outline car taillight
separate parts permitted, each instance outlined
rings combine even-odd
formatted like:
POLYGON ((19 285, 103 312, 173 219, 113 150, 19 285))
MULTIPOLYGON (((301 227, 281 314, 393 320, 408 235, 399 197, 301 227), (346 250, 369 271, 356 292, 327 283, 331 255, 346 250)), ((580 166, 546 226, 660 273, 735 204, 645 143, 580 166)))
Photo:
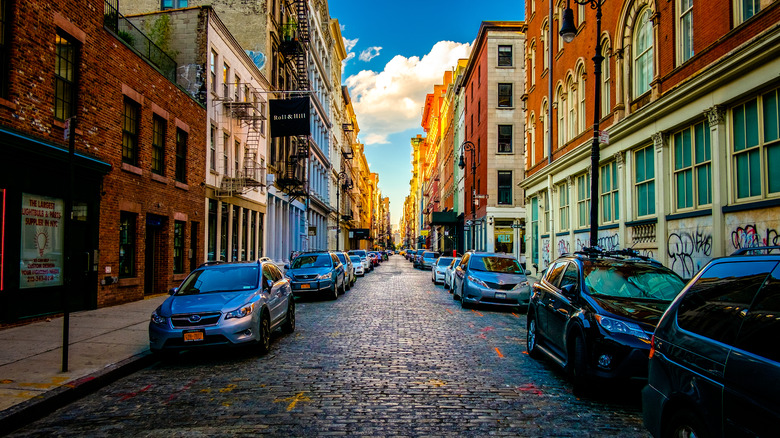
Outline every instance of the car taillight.
POLYGON ((649 352, 649 357, 647 358, 651 359, 653 358, 655 351, 655 338, 654 334, 651 338, 651 343, 650 341, 651 346, 649 352))

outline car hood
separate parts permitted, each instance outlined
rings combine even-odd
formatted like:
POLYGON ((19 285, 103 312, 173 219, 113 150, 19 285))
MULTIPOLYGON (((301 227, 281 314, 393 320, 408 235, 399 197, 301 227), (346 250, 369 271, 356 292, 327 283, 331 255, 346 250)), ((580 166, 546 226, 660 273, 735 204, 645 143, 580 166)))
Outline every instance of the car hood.
POLYGON ((672 302, 649 300, 636 300, 621 298, 598 296, 591 296, 598 306, 602 308, 605 312, 650 326, 653 328, 657 325, 662 315, 672 302))
POLYGON ((469 270, 467 274, 485 282, 509 284, 518 284, 524 281, 527 281, 527 277, 522 274, 513 274, 493 272, 479 271, 469 270))
POLYGON ((316 275, 321 275, 330 272, 333 268, 300 268, 296 269, 291 269, 286 272, 293 276, 316 275))
POLYGON ((171 296, 165 300, 161 307, 162 316, 169 316, 177 314, 209 312, 222 312, 231 311, 250 301, 256 291, 250 292, 238 292, 208 293, 192 295, 171 296))

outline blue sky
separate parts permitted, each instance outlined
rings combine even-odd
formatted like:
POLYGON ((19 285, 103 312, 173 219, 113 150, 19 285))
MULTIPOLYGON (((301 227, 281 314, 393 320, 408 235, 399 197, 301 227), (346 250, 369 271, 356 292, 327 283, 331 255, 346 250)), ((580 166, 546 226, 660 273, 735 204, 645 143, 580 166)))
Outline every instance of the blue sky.
POLYGON ((400 220, 404 199, 408 194, 411 175, 411 138, 424 133, 420 124, 425 94, 432 92, 434 85, 442 82, 444 71, 452 68, 459 58, 467 58, 482 21, 508 21, 524 19, 524 2, 513 0, 457 0, 453 1, 399 0, 392 2, 379 2, 347 0, 329 0, 329 9, 331 17, 339 20, 346 46, 350 55, 344 65, 342 83, 348 86, 356 112, 360 129, 359 138, 366 146, 365 153, 372 172, 379 173, 379 185, 384 196, 390 196, 391 222, 396 225, 400 220))

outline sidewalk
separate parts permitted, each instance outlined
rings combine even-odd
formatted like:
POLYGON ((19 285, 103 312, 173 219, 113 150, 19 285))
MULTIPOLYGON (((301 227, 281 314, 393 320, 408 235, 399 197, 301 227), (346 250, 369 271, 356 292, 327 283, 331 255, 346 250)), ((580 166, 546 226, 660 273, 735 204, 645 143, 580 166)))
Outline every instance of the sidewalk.
POLYGON ((68 361, 68 372, 62 372, 62 358, 63 318, 59 317, 18 327, 0 330, 0 431, 10 431, 49 412, 81 395, 152 363, 153 359, 149 351, 148 336, 148 322, 151 314, 167 297, 166 293, 131 303, 89 311, 74 312, 70 315, 68 361))

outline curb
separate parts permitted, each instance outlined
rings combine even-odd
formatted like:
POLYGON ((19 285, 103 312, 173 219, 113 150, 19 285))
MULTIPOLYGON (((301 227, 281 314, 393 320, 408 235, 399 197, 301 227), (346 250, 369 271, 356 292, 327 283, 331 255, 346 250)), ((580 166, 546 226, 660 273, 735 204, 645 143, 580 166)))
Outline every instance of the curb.
POLYGON ((103 369, 94 373, 66 383, 61 386, 46 392, 41 395, 8 408, 0 413, 0 436, 6 435, 22 427, 40 419, 60 408, 100 389, 115 381, 149 366, 158 360, 150 352, 146 351, 114 364, 108 365, 103 369))

